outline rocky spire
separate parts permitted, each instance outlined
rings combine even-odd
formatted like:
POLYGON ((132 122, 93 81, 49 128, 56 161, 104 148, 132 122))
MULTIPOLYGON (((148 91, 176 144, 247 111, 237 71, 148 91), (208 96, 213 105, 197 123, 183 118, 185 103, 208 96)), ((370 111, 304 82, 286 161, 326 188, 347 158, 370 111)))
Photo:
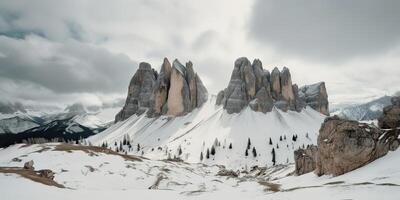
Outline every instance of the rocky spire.
POLYGON ((218 93, 216 103, 218 105, 223 105, 224 109, 229 113, 238 113, 245 107, 249 105, 252 110, 265 113, 271 111, 274 106, 284 111, 291 110, 300 112, 308 104, 321 113, 328 115, 327 98, 326 90, 324 85, 319 86, 317 91, 305 89, 305 91, 300 91, 296 84, 292 84, 291 75, 289 69, 285 67, 280 71, 276 66, 270 74, 268 70, 264 70, 261 61, 256 58, 251 65, 250 61, 246 58, 242 57, 235 60, 234 67, 228 87, 218 93))
POLYGON ((152 69, 149 63, 140 63, 139 68, 133 77, 129 86, 127 99, 124 107, 116 116, 115 122, 124 120, 135 114, 140 115, 147 111, 147 117, 155 117, 166 114, 172 116, 184 115, 201 106, 207 101, 208 93, 200 78, 194 71, 192 62, 187 62, 185 68, 176 58, 171 66, 168 58, 164 58, 159 74, 152 69))
POLYGON ((150 98, 152 94, 153 88, 156 82, 157 73, 152 69, 150 64, 142 61, 139 65, 139 68, 134 75, 131 80, 128 89, 128 93, 126 101, 124 106, 120 112, 115 116, 115 122, 124 120, 128 118, 134 114, 143 114, 150 106, 150 98))

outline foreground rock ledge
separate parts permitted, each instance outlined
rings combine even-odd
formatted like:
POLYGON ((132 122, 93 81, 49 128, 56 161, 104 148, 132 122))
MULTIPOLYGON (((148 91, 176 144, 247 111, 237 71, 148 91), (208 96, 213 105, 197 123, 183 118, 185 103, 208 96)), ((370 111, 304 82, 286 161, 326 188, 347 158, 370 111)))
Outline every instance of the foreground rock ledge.
POLYGON ((341 119, 336 116, 326 119, 322 125, 320 131, 318 138, 318 150, 316 156, 316 169, 315 173, 320 176, 326 174, 337 176, 345 173, 365 165, 387 154, 388 150, 392 150, 396 149, 391 147, 394 143, 398 143, 399 130, 386 131, 382 130, 377 127, 355 121, 341 119))

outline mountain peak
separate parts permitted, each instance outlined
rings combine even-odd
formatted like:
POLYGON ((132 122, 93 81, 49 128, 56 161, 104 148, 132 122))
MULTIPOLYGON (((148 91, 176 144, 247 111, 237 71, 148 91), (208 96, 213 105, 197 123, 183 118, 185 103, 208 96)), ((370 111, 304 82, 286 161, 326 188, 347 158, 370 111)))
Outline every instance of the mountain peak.
POLYGON ((229 113, 238 113, 248 105, 255 111, 266 113, 271 111, 274 106, 284 111, 291 110, 300 112, 307 105, 309 105, 318 111, 326 115, 329 115, 327 102, 328 102, 326 90, 324 84, 317 84, 317 90, 310 90, 304 89, 302 98, 297 85, 292 83, 290 71, 287 67, 283 67, 281 72, 276 66, 270 74, 268 70, 264 70, 261 61, 256 58, 250 68, 250 61, 245 57, 241 57, 236 60, 229 84, 227 88, 219 92, 216 103, 218 105, 223 105, 224 109, 229 113))

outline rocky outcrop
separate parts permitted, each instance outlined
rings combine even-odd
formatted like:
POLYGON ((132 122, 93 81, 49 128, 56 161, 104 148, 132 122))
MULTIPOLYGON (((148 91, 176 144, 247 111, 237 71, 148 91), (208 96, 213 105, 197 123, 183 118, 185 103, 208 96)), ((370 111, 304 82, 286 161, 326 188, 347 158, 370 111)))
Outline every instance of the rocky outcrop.
POLYGON ((125 105, 121 111, 116 116, 115 121, 121 121, 126 119, 135 114, 138 115, 142 114, 146 112, 148 117, 156 117, 162 115, 167 115, 174 116, 183 115, 202 105, 207 101, 208 95, 207 90, 204 86, 199 76, 194 72, 193 65, 190 61, 184 67, 177 59, 173 62, 172 66, 167 58, 165 58, 158 74, 148 63, 140 63, 139 68, 133 77, 129 85, 128 94, 125 105))
POLYGON ((365 165, 380 157, 385 155, 389 150, 397 148, 392 145, 398 145, 398 138, 399 132, 397 129, 390 132, 381 130, 377 127, 355 121, 341 119, 336 116, 326 119, 322 125, 320 131, 318 138, 318 146, 316 168, 316 175, 330 174, 335 176, 340 175, 365 165))
POLYGON ((34 161, 32 160, 29 161, 24 163, 24 167, 23 168, 27 170, 34 170, 34 166, 32 165, 34 165, 34 161))
POLYGON ((395 129, 399 127, 400 127, 400 97, 392 97, 391 101, 392 103, 392 105, 387 106, 383 109, 383 113, 381 117, 378 120, 378 124, 380 128, 385 129, 395 129))
POLYGON ((306 104, 319 112, 325 115, 329 115, 329 107, 328 96, 324 82, 304 86, 299 89, 299 97, 304 100, 306 104))
POLYGON ((328 115, 327 98, 326 90, 324 85, 320 87, 321 91, 326 93, 309 95, 310 90, 306 89, 304 94, 300 95, 300 91, 297 85, 293 85, 289 69, 285 67, 280 71, 275 67, 270 74, 269 70, 264 70, 261 61, 257 59, 255 59, 252 64, 246 57, 242 57, 235 60, 234 67, 228 87, 217 94, 216 105, 222 105, 228 113, 238 113, 248 105, 254 111, 266 113, 271 111, 274 106, 284 111, 292 110, 300 112, 307 104, 307 97, 310 104, 315 104, 315 101, 322 102, 322 97, 324 97, 323 106, 313 106, 319 111, 324 114, 328 115), (313 96, 317 96, 316 98, 312 99, 313 96))
POLYGON ((139 115, 144 113, 150 106, 150 98, 152 95, 154 86, 158 75, 151 67, 150 64, 143 62, 139 63, 139 68, 134 75, 131 80, 128 89, 128 93, 126 101, 124 106, 120 112, 115 116, 115 122, 124 120, 128 118, 134 114, 138 114, 139 115))
POLYGON ((295 171, 296 175, 300 175, 308 173, 314 171, 316 167, 316 162, 317 146, 313 145, 311 145, 306 148, 307 149, 299 149, 295 151, 294 150, 295 167, 295 171))

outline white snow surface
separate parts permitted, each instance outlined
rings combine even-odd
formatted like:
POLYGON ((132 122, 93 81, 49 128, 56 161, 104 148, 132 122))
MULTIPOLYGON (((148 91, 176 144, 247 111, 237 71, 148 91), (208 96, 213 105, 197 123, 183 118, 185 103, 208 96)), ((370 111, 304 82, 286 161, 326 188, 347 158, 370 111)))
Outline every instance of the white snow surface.
POLYGON ((219 106, 215 106, 215 99, 211 99, 200 108, 184 116, 178 117, 172 117, 162 116, 158 118, 148 118, 144 115, 139 116, 134 115, 124 121, 116 123, 104 131, 89 138, 91 144, 99 145, 106 143, 115 149, 128 134, 132 147, 130 151, 124 147, 128 154, 142 155, 152 159, 165 159, 169 157, 179 157, 189 163, 200 163, 200 152, 205 158, 207 148, 211 150, 211 146, 218 140, 221 146, 215 146, 216 154, 208 159, 203 159, 202 164, 221 164, 233 169, 244 169, 255 165, 262 166, 272 166, 272 147, 276 153, 276 163, 281 164, 294 162, 293 151, 309 144, 316 144, 317 136, 320 126, 325 116, 309 107, 299 113, 292 111, 284 112, 275 108, 269 113, 254 112, 248 107, 238 114, 229 114, 219 106), (249 156, 245 156, 246 149, 249 137, 251 142, 251 147, 248 151, 249 156), (256 149, 257 157, 252 156, 252 147, 256 149), (297 142, 291 139, 295 133, 298 137, 297 142), (137 151, 137 144, 141 145, 141 150, 137 151), (227 148, 232 142, 233 149, 227 148), (183 150, 180 156, 178 148, 183 150), (269 137, 274 144, 269 144, 269 137), (116 141, 118 145, 114 146, 116 141))
POLYGON ((56 173, 54 180, 67 188, 63 189, 45 185, 23 178, 18 175, 0 173, 0 187, 1 199, 13 200, 22 199, 42 200, 47 199, 99 199, 117 199, 121 198, 173 200, 178 199, 202 199, 213 200, 228 199, 232 200, 247 199, 284 199, 291 200, 306 199, 310 200, 317 199, 331 200, 346 199, 379 200, 377 199, 396 200, 400 195, 400 150, 393 152, 365 166, 343 175, 336 177, 326 176, 318 177, 313 173, 297 176, 290 175, 294 168, 293 164, 275 166, 267 169, 260 175, 255 175, 260 171, 241 172, 238 178, 219 176, 215 174, 224 167, 214 165, 210 166, 199 164, 142 159, 142 161, 124 160, 121 156, 101 153, 86 153, 82 151, 52 151, 56 143, 25 146, 19 144, 0 150, 0 167, 17 166, 22 167, 25 162, 33 159, 35 170, 50 169, 56 173), (266 182, 278 184, 279 191, 274 192, 258 182, 266 182), (163 177, 156 189, 151 190, 147 189, 156 182, 157 177, 163 177), (12 161, 13 158, 20 158, 21 162, 12 161))

